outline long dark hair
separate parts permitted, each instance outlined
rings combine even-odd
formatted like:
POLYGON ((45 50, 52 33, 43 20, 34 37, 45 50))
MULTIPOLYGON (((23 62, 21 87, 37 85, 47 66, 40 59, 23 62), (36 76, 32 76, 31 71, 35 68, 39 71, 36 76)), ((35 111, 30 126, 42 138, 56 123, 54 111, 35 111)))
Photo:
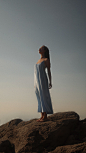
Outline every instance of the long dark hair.
POLYGON ((45 51, 45 55, 44 53, 45 58, 48 58, 50 60, 49 50, 48 47, 47 47, 43 45, 42 47, 45 51))

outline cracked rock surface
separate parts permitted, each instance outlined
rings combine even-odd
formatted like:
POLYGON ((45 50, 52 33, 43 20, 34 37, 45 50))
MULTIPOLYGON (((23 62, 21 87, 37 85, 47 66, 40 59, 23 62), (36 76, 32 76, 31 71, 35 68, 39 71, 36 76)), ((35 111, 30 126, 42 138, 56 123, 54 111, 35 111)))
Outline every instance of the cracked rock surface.
POLYGON ((37 122, 37 119, 33 119, 29 121, 24 121, 20 119, 16 119, 12 120, 9 122, 0 126, 0 152, 9 153, 53 153, 74 153, 79 152, 82 153, 86 153, 86 119, 80 121, 79 119, 79 115, 77 113, 70 111, 72 112, 64 112, 56 113, 52 115, 48 116, 48 120, 44 122, 37 122), (4 147, 8 148, 4 150, 4 147), (3 148, 3 144, 4 142, 4 146, 3 148), (7 145, 6 143, 7 141, 7 145))

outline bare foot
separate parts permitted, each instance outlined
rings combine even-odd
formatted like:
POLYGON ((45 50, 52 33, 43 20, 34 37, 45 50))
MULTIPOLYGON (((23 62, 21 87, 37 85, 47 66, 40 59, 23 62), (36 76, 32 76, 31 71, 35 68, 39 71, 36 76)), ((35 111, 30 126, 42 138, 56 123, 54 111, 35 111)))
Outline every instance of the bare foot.
POLYGON ((38 122, 44 117, 41 117, 41 118, 36 121, 38 122))
POLYGON ((41 122, 47 121, 47 118, 42 118, 38 121, 41 122))

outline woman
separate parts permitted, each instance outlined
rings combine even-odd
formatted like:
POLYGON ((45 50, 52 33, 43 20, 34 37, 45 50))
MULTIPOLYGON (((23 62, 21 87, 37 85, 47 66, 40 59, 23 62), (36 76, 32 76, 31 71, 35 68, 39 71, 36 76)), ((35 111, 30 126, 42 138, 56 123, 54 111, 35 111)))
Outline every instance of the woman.
POLYGON ((38 121, 37 119, 38 122, 42 122, 47 120, 47 114, 53 114, 52 103, 51 104, 51 99, 49 91, 49 88, 50 90, 52 86, 51 79, 50 63, 49 53, 49 49, 45 46, 43 46, 39 49, 39 53, 41 54, 41 57, 35 65, 34 68, 34 86, 36 95, 38 102, 38 112, 41 112, 41 117, 38 121), (45 70, 45 68, 47 68, 49 80, 49 87, 48 84, 48 80, 45 70))

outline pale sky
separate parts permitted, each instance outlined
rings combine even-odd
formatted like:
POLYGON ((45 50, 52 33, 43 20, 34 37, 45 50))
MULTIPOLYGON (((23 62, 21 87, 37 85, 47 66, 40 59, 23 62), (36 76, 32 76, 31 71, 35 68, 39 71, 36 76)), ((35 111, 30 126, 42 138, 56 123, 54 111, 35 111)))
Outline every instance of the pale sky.
POLYGON ((40 58, 40 54, 38 52, 39 48, 43 45, 45 45, 49 48, 50 52, 51 71, 52 79, 52 87, 49 91, 51 96, 54 113, 59 112, 74 111, 80 115, 80 119, 86 118, 86 0, 0 0, 0 124, 3 124, 13 119, 18 118, 25 120, 29 120, 33 118, 39 118, 41 114, 37 112, 38 106, 38 102, 35 94, 34 85, 34 66, 40 58))

